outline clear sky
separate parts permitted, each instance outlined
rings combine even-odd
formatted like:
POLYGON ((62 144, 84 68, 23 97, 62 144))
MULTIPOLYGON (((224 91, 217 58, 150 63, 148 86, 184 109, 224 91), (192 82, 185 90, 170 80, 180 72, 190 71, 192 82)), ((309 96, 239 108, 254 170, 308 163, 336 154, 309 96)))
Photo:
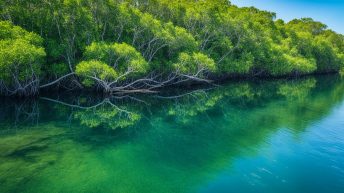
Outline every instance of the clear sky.
POLYGON ((324 23, 331 29, 344 35, 344 0, 230 0, 234 5, 238 5, 239 7, 246 6, 253 6, 257 8, 274 12, 277 14, 277 18, 280 18, 286 21, 290 21, 290 20, 295 18, 310 17, 317 21, 324 23))

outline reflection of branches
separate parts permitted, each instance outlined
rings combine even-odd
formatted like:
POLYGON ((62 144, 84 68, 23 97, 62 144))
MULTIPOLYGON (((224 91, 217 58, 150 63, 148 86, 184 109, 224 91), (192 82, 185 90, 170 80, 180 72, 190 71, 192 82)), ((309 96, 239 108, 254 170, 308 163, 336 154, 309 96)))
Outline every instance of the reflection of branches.
MULTIPOLYGON (((61 101, 54 99, 43 97, 40 99, 63 105, 75 109, 80 109, 71 113, 70 119, 78 119, 82 125, 92 128, 103 126, 106 126, 103 128, 108 128, 112 129, 123 128, 131 126, 135 123, 141 119, 141 115, 135 112, 130 111, 126 109, 122 108, 115 104, 110 100, 112 98, 105 98, 100 102, 94 105, 90 106, 84 106, 76 104, 71 104, 61 101)), ((124 95, 123 98, 127 98, 124 95)), ((130 97, 133 98, 135 97, 130 97)))
POLYGON ((92 109, 96 108, 105 104, 108 104, 120 111, 129 113, 131 113, 125 110, 120 108, 114 104, 107 98, 106 98, 102 101, 99 103, 92 106, 84 106, 71 104, 61 101, 45 97, 40 97, 40 99, 41 99, 52 102, 60 104, 66 106, 74 108, 83 109, 85 110, 92 109))
POLYGON ((15 117, 16 117, 15 121, 15 125, 20 122, 26 122, 28 121, 32 123, 37 123, 39 118, 39 110, 38 105, 36 101, 34 101, 31 103, 27 103, 27 101, 23 102, 25 103, 19 104, 15 103, 15 117))
POLYGON ((37 101, 31 100, 22 100, 18 101, 14 101, 16 102, 8 101, 9 102, 5 101, 4 102, 1 106, 1 113, 4 117, 0 119, 4 120, 0 122, 5 122, 5 120, 10 120, 12 127, 16 128, 24 124, 37 124, 39 119, 39 110, 37 101), (5 105, 8 104, 8 106, 5 105))
POLYGON ((185 93, 177 95, 171 96, 155 96, 158 98, 164 99, 173 100, 173 104, 167 108, 166 114, 171 118, 173 117, 175 121, 183 123, 183 124, 188 123, 193 120, 195 116, 200 116, 201 114, 205 116, 209 121, 209 123, 212 123, 212 119, 208 116, 207 111, 214 108, 219 102, 223 97, 222 93, 216 92, 207 92, 215 88, 213 87, 205 89, 200 89, 185 93))
POLYGON ((132 96, 126 95, 124 96, 113 96, 113 98, 117 99, 121 99, 128 98, 135 101, 146 104, 146 105, 149 104, 145 101, 134 97, 132 96))
POLYGON ((214 87, 211 88, 203 89, 201 89, 193 90, 193 91, 185 93, 179 95, 169 96, 161 96, 159 95, 155 96, 156 98, 165 99, 176 99, 181 98, 187 96, 197 97, 193 95, 201 93, 207 96, 207 91, 214 89, 214 87))

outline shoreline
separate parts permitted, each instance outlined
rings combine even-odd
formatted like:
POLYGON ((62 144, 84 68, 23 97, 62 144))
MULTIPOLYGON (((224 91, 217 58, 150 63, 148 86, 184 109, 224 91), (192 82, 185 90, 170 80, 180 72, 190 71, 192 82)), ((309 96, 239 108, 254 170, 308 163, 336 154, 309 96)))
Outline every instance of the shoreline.
POLYGON ((222 76, 215 79, 210 79, 211 83, 192 81, 181 84, 175 85, 168 85, 160 87, 154 90, 150 90, 149 92, 141 92, 133 90, 128 90, 127 92, 123 92, 107 93, 100 89, 93 88, 93 89, 86 88, 64 89, 62 85, 57 88, 48 87, 40 89, 39 88, 39 92, 34 95, 23 96, 17 95, 6 95, 0 94, 0 97, 8 98, 21 99, 33 99, 42 97, 41 93, 51 93, 55 94, 72 93, 82 93, 90 95, 94 95, 106 97, 126 95, 130 94, 137 95, 146 95, 159 93, 163 93, 170 90, 178 89, 190 91, 195 90, 191 87, 206 88, 220 86, 230 83, 234 83, 244 81, 265 81, 296 80, 303 79, 308 77, 335 76, 341 77, 340 76, 339 72, 335 71, 330 72, 320 73, 313 73, 305 74, 294 76, 271 76, 267 75, 259 76, 232 75, 222 76))

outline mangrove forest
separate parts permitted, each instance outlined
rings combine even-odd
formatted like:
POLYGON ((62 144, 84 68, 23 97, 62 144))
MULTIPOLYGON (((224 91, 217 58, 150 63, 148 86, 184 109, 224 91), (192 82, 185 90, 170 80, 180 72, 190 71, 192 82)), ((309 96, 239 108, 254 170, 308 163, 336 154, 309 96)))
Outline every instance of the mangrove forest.
POLYGON ((91 90, 112 94, 131 92, 153 92, 162 87, 200 83, 205 83, 232 78, 270 77, 298 77, 311 74, 338 73, 344 72, 344 36, 335 32, 322 23, 309 18, 294 19, 288 22, 275 18, 277 14, 252 7, 239 7, 226 0, 0 0, 0 91, 1 95, 24 96, 37 95, 42 89, 91 90))

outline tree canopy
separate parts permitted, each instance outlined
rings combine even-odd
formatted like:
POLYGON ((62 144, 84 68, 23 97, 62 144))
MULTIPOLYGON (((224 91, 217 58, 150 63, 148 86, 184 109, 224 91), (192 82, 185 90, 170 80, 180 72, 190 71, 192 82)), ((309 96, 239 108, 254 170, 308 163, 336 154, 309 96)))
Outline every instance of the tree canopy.
POLYGON ((41 37, 31 32, 28 32, 21 27, 15 26, 11 23, 6 21, 0 21, 0 89, 7 94, 31 94, 36 92, 36 85, 38 85, 38 81, 41 71, 41 66, 44 62, 45 52, 42 46, 43 41, 41 37))
POLYGON ((5 0, 0 2, 0 41, 1 54, 0 63, 2 69, 0 77, 2 91, 9 86, 16 89, 23 87, 22 82, 29 84, 37 80, 42 84, 70 74, 75 75, 70 81, 80 81, 84 86, 102 88, 108 91, 127 89, 155 88, 188 77, 192 81, 227 76, 297 76, 315 73, 344 72, 344 36, 328 29, 326 25, 310 18, 295 19, 287 23, 282 20, 276 20, 276 14, 251 7, 240 8, 225 0, 205 0, 201 1, 177 0, 61 0, 10 1, 5 0), (17 70, 13 76, 13 69, 17 70))

